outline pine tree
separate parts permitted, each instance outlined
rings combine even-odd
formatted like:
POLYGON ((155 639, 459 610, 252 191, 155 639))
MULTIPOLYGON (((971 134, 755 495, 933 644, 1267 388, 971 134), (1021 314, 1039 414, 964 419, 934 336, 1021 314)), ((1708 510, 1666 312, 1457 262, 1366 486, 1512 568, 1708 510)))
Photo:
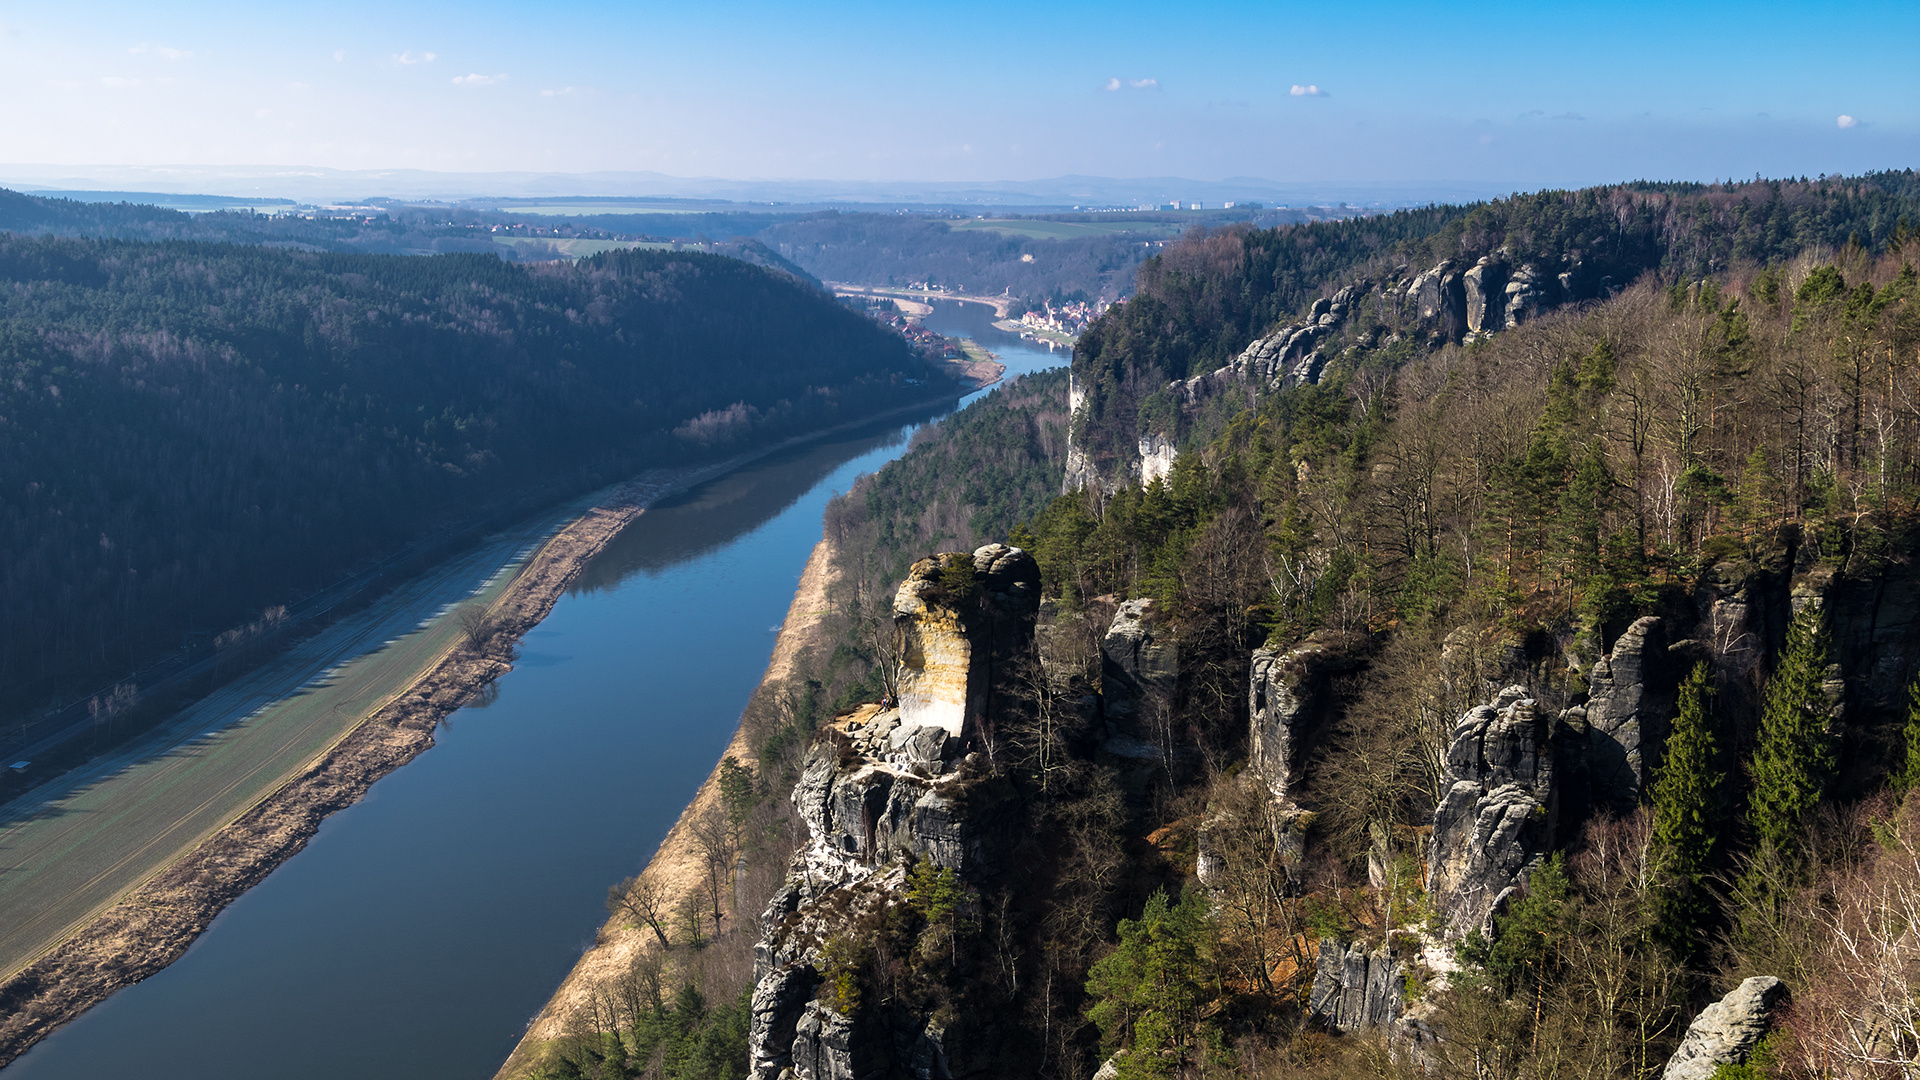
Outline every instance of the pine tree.
POLYGON ((1916 678, 1909 688, 1909 706, 1902 734, 1902 747, 1889 777, 1889 782, 1897 794, 1904 795, 1920 784, 1920 678, 1916 678))
POLYGON ((1580 387, 1589 394, 1598 397, 1610 392, 1615 386, 1617 360, 1609 343, 1603 339, 1584 360, 1579 376, 1580 387))
POLYGON ((1600 570, 1602 527, 1613 480, 1608 469, 1601 440, 1595 440, 1585 449, 1561 498, 1560 528, 1567 556, 1577 580, 1583 581, 1600 570))
POLYGON ((1809 603, 1789 625, 1785 654, 1767 685, 1758 746, 1751 763, 1750 822, 1757 840, 1792 860, 1797 857, 1805 828, 1837 765, 1836 739, 1828 729, 1829 707, 1822 688, 1829 663, 1830 640, 1822 611, 1809 603))
POLYGON ((1680 688, 1677 713, 1651 793, 1654 825, 1648 860, 1657 880, 1656 919, 1665 942, 1680 957, 1698 957, 1703 945, 1703 929, 1709 914, 1702 883, 1713 867, 1720 827, 1722 775, 1717 767, 1718 751, 1714 725, 1706 709, 1706 698, 1713 692, 1708 683, 1708 664, 1698 663, 1680 688))

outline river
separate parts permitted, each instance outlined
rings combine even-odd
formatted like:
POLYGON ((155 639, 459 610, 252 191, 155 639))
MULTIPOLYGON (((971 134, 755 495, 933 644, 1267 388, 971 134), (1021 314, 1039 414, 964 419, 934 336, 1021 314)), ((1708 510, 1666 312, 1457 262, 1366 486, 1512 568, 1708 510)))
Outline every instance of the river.
MULTIPOLYGON (((270 1076, 280 1080, 482 1080, 492 1074, 603 922, 605 888, 642 867, 719 756, 764 668, 830 497, 904 452, 916 423, 889 424, 792 448, 654 506, 590 563, 545 621, 523 640, 521 659, 488 697, 449 716, 433 749, 377 783, 363 801, 330 817, 310 844, 224 911, 181 959, 156 976, 120 992, 0 1071, 5 1080, 213 1080, 270 1076)), ((935 331, 974 338, 1001 357, 1009 377, 1065 363, 1068 355, 993 329, 988 307, 942 301, 925 321, 935 331)))

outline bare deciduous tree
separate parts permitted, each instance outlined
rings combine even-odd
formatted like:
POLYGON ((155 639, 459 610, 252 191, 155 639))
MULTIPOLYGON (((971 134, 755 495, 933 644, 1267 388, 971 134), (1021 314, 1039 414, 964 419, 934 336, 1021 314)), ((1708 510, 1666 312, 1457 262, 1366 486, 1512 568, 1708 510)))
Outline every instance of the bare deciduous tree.
POLYGON ((477 603, 467 603, 458 608, 457 617, 463 638, 467 645, 477 650, 485 647, 498 631, 498 625, 487 606, 477 603))
POLYGON ((1916 808, 1911 803, 1897 815, 1893 828, 1881 828, 1881 842, 1863 863, 1840 874, 1826 891, 1833 901, 1818 911, 1819 944, 1813 961, 1813 984, 1795 988, 1798 1003, 1788 1021, 1808 1073, 1843 1080, 1920 1075, 1920 844, 1916 844, 1916 808))
POLYGON ((705 871, 703 885, 711 906, 711 916, 717 929, 725 914, 722 903, 727 894, 733 871, 740 852, 740 832, 723 807, 710 804, 695 815, 691 830, 695 846, 702 858, 705 871))
POLYGON ((642 926, 652 930, 663 949, 672 946, 664 926, 671 918, 672 905, 670 894, 655 880, 645 874, 625 879, 609 888, 606 904, 610 913, 625 916, 636 926, 642 926))

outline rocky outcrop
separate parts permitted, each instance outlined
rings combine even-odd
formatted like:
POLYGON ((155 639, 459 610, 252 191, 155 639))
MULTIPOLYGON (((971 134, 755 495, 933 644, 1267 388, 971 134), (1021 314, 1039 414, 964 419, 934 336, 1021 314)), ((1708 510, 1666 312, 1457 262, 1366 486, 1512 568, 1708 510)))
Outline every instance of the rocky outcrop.
POLYGON ((1490 334, 1502 328, 1504 323, 1507 268, 1505 262, 1497 255, 1480 258, 1463 276, 1465 317, 1468 334, 1476 335, 1490 334))
POLYGON ((976 747, 992 736, 994 720, 1019 692, 1012 667, 1030 657, 1038 602, 1038 571, 1030 555, 997 543, 967 553, 944 553, 916 563, 895 597, 896 622, 903 646, 899 705, 868 705, 837 718, 807 752, 791 801, 809 836, 763 916, 748 1035, 753 1080, 879 1080, 986 1075, 994 1056, 991 1040, 957 1036, 953 1018, 920 1015, 899 1004, 870 1003, 843 1013, 844 1000, 822 992, 833 949, 860 949, 863 932, 898 904, 911 866, 924 861, 974 883, 1000 873, 1014 830, 1009 826, 1012 790, 988 768, 976 747))
POLYGON ((1142 486, 1170 477, 1177 454, 1177 448, 1169 438, 1163 435, 1155 435, 1139 440, 1139 478, 1142 486))
MULTIPOLYGON (((898 714, 887 710, 852 734, 857 755, 851 763, 841 762, 839 748, 825 742, 809 753, 791 799, 813 838, 846 869, 871 868, 899 859, 924 859, 955 870, 974 870, 984 861, 977 835, 970 832, 965 821, 979 818, 981 808, 964 806, 972 786, 959 782, 951 775, 960 763, 927 754, 929 746, 899 737, 907 731, 940 738, 938 729, 911 729, 889 721, 898 714)), ((955 743, 942 739, 933 752, 952 754, 955 743)))
MULTIPOLYGON (((1113 483, 1100 475, 1099 469, 1073 437, 1073 424, 1069 422, 1062 494, 1088 489, 1112 492, 1113 483)), ((1069 370, 1069 417, 1077 416, 1085 403, 1086 388, 1069 370)))
POLYGON ((1556 825, 1555 756, 1553 725, 1524 686, 1508 686, 1489 705, 1474 707, 1459 719, 1448 755, 1449 788, 1435 812, 1428 882, 1432 902, 1446 923, 1448 935, 1457 938, 1477 929, 1485 932, 1491 915, 1514 891, 1523 887, 1530 872, 1552 847, 1556 825))
POLYGON ((1916 667, 1920 667, 1920 580, 1913 575, 1893 573, 1885 577, 1845 578, 1829 583, 1818 583, 1831 613, 1834 656, 1842 662, 1852 699, 1866 709, 1891 711, 1904 707, 1906 692, 1916 667))
POLYGON ((831 941, 857 939, 859 925, 883 917, 905 889, 908 865, 921 859, 974 880, 992 874, 1003 862, 1007 829, 1002 819, 1011 798, 1001 782, 984 777, 977 753, 952 764, 941 775, 927 776, 924 762, 904 770, 872 756, 899 729, 892 710, 868 709, 853 715, 868 717, 843 741, 830 738, 810 750, 792 802, 811 835, 762 919, 762 938, 756 948, 757 981, 752 999, 749 1039, 753 1078, 768 1080, 790 1073, 796 1078, 967 1076, 950 1060, 944 1030, 931 1018, 875 1007, 844 1016, 819 994, 825 984, 823 952, 831 941))
POLYGON ((1249 683, 1250 742, 1253 766, 1276 799, 1286 800, 1309 747, 1311 732, 1324 718, 1329 677, 1356 668, 1358 660, 1316 638, 1284 652, 1266 648, 1257 649, 1252 656, 1249 683))
POLYGON ((1392 1025, 1406 1009, 1405 970, 1401 962, 1383 949, 1368 951, 1358 941, 1343 950, 1336 940, 1326 939, 1320 943, 1315 977, 1309 997, 1308 1010, 1315 1019, 1338 1030, 1350 1033, 1373 1027, 1392 1025))
POLYGON ((1663 1080, 1708 1080, 1722 1064, 1743 1064, 1767 1032, 1773 1010, 1786 995, 1786 987, 1779 979, 1769 976, 1748 978, 1720 1001, 1706 1007, 1690 1025, 1680 1046, 1669 1060, 1663 1074, 1663 1080))
POLYGON ((1616 640, 1612 652, 1595 664, 1589 676, 1590 694, 1587 704, 1568 710, 1568 725, 1586 729, 1585 764, 1594 809, 1620 816, 1634 811, 1659 759, 1672 716, 1676 684, 1662 619, 1651 615, 1637 620, 1616 640))
POLYGON ((750 1076, 788 1077, 792 1080, 878 1080, 897 1077, 901 1080, 932 1080, 984 1075, 977 1070, 957 1069, 946 1047, 953 1038, 953 1029, 903 1015, 864 1012, 856 1016, 845 1016, 824 1001, 805 1002, 794 1022, 789 1051, 775 1062, 760 1058, 757 1043, 750 1051, 750 1076))
POLYGON ((1465 279, 1451 260, 1444 260, 1432 268, 1414 276, 1404 292, 1404 306, 1409 320, 1420 330, 1448 341, 1459 341, 1467 330, 1467 303, 1465 279))
POLYGON ((1274 390, 1296 385, 1317 384, 1329 356, 1319 347, 1334 340, 1362 297, 1366 295, 1371 284, 1364 281, 1340 289, 1333 297, 1316 300, 1304 321, 1284 325, 1249 344, 1234 361, 1214 372, 1173 384, 1173 388, 1188 403, 1206 397, 1214 390, 1231 383, 1250 383, 1274 390))
POLYGON ((1504 287, 1504 324, 1509 327, 1517 326, 1536 317, 1549 303, 1547 280, 1534 264, 1526 264, 1514 273, 1504 287))
POLYGON ((1105 714, 1117 727, 1127 731, 1137 720, 1144 704, 1153 699, 1164 700, 1171 695, 1178 677, 1179 665, 1177 648, 1158 619, 1154 600, 1138 599, 1121 603, 1101 643, 1102 663, 1101 687, 1105 714))
POLYGON ((968 553, 944 553, 916 562, 895 595, 894 611, 902 652, 899 680, 900 723, 903 728, 933 727, 961 741, 976 737, 991 707, 996 671, 1027 658, 1040 599, 1039 569, 1031 556, 1019 549, 995 543, 968 553))
MULTIPOLYGON (((1351 345, 1370 347, 1414 337, 1429 347, 1477 339, 1530 320, 1574 296, 1577 265, 1556 277, 1529 263, 1514 269, 1504 248, 1463 269, 1450 258, 1410 275, 1403 264, 1384 285, 1362 279, 1312 303, 1305 317, 1276 327, 1249 343, 1235 358, 1218 369, 1166 384, 1175 399, 1190 409, 1227 392, 1247 394, 1320 383, 1328 366, 1351 345), (1367 307, 1377 316, 1357 331, 1355 315, 1367 307)), ((1104 460, 1128 475, 1102 476, 1099 467, 1069 433, 1063 491, 1094 488, 1110 493, 1129 477, 1148 483, 1171 467, 1171 437, 1165 433, 1138 433, 1139 456, 1133 459, 1120 447, 1110 447, 1104 460)), ((1078 418, 1087 404, 1088 387, 1070 374, 1068 410, 1078 418)))

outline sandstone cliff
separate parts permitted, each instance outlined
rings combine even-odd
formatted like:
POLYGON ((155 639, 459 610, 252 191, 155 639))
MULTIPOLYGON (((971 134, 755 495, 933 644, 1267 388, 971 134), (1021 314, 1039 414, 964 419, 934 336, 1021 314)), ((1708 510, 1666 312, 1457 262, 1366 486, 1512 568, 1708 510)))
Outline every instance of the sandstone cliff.
POLYGON ((966 1035, 984 1019, 948 1009, 921 1009, 910 999, 860 1000, 856 970, 869 937, 915 912, 931 920, 923 902, 930 882, 952 882, 955 890, 998 874, 1011 836, 1006 818, 1009 789, 985 760, 1005 697, 1018 692, 1014 670, 1030 653, 1039 600, 1037 567, 1025 551, 993 544, 972 553, 944 553, 916 563, 895 597, 896 625, 903 644, 898 707, 867 706, 840 718, 810 750, 791 799, 810 836, 762 919, 750 1033, 751 1070, 755 1080, 988 1076, 994 1048, 966 1035))

